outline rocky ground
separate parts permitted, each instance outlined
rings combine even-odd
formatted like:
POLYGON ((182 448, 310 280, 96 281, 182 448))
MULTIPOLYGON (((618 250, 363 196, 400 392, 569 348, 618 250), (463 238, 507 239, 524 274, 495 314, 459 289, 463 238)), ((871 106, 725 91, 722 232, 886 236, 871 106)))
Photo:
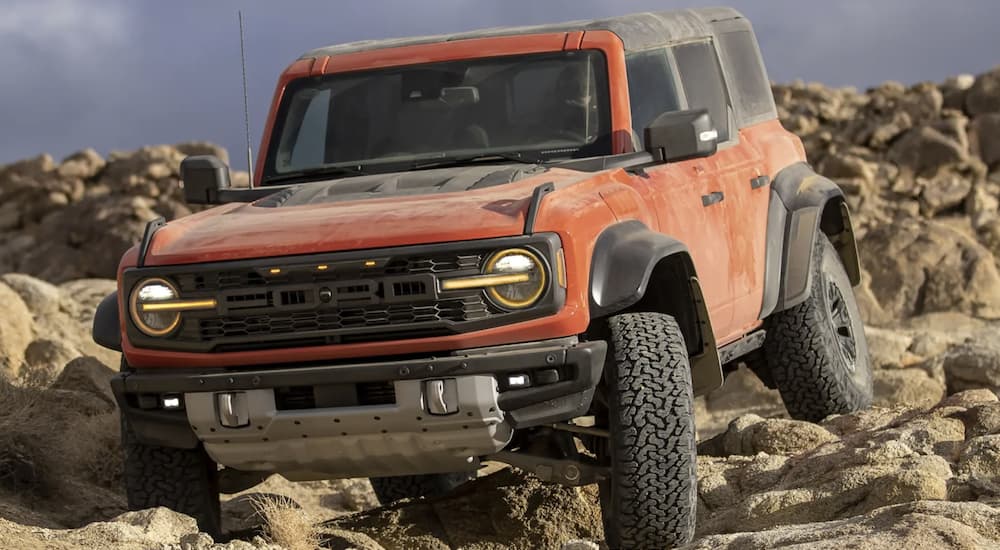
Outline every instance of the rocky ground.
MULTIPOLYGON (((813 165, 847 191, 857 227, 865 274, 859 290, 874 367, 876 402, 873 410, 828 419, 817 425, 788 420, 778 397, 745 368, 733 373, 723 388, 697 401, 700 483, 697 549, 808 548, 1000 548, 1000 272, 1000 68, 989 73, 906 87, 892 82, 866 92, 799 83, 774 87, 784 125, 802 136, 813 165)), ((46 155, 0 167, 0 429, 0 546, 15 548, 208 548, 214 544, 189 518, 161 509, 126 513, 121 484, 117 414, 106 381, 117 368, 118 356, 96 346, 88 336, 96 303, 111 290, 118 256, 138 239, 146 221, 158 215, 174 218, 190 212, 179 197, 177 165, 186 154, 226 152, 206 143, 189 143, 101 156, 86 150, 57 163, 46 155)), ((447 497, 378 508, 366 480, 293 484, 277 476, 243 494, 226 497, 225 527, 239 536, 225 548, 305 548, 320 543, 329 548, 595 548, 603 537, 594 487, 574 489, 545 485, 520 472, 502 468, 447 497)))

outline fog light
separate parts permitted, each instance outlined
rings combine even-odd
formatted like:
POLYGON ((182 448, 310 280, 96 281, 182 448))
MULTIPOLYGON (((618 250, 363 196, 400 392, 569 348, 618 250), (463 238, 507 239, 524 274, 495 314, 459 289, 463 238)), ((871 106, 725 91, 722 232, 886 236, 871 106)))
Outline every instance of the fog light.
POLYGON ((507 379, 507 384, 508 388, 513 389, 526 388, 531 386, 531 380, 527 374, 519 374, 515 375, 509 375, 507 379))
POLYGON ((162 408, 166 410, 176 410, 181 408, 181 399, 179 395, 164 395, 162 398, 162 408))

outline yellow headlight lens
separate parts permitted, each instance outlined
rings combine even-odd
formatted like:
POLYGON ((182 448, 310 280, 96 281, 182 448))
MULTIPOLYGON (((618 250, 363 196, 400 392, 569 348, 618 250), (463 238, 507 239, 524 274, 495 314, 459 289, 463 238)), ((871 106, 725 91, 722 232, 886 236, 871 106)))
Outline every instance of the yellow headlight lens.
POLYGON ((166 310, 155 307, 156 305, 176 301, 179 297, 177 290, 169 281, 159 278, 151 278, 142 281, 135 286, 130 297, 130 314, 137 327, 144 333, 151 336, 163 336, 173 331, 179 323, 181 313, 176 310, 166 310), (155 306, 147 309, 143 306, 155 306))
POLYGON ((495 253, 486 263, 486 273, 492 275, 517 275, 516 282, 495 285, 487 287, 487 293, 496 304, 508 309, 521 309, 531 306, 540 299, 546 289, 547 277, 543 263, 535 253, 525 249, 509 249, 495 253))

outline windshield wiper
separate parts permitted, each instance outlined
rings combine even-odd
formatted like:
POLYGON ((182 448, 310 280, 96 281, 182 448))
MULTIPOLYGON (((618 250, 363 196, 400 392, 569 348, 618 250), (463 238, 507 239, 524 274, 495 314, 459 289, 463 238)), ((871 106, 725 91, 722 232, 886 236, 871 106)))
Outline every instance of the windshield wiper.
POLYGON ((265 183, 280 182, 286 182, 292 180, 312 181, 324 178, 330 176, 350 176, 367 175, 368 173, 362 165, 346 165, 344 166, 331 166, 314 168, 291 172, 269 177, 265 179, 265 183))
POLYGON ((416 170, 421 169, 467 165, 490 162, 494 162, 506 160, 524 164, 537 165, 546 163, 548 161, 540 156, 527 154, 520 152, 506 153, 501 152, 457 157, 446 157, 438 159, 415 161, 410 168, 416 170))

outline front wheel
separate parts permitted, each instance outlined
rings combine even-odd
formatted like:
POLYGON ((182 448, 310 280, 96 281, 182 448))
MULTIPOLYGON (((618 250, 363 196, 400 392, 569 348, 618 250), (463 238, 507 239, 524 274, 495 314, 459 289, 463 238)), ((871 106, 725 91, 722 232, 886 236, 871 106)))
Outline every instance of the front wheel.
POLYGON ((668 315, 652 313, 634 313, 614 316, 608 320, 610 351, 605 369, 605 376, 610 436, 606 451, 610 458, 611 478, 601 482, 600 490, 606 540, 609 548, 670 548, 688 543, 694 535, 697 503, 696 448, 691 377, 686 345, 678 324, 668 315))
POLYGON ((862 319, 849 278, 834 247, 823 233, 818 233, 812 257, 812 282, 810 295, 803 303, 772 315, 767 319, 764 355, 774 382, 791 417, 795 419, 817 422, 832 414, 850 413, 869 407, 872 400, 872 374, 862 319))
POLYGON ((128 506, 130 510, 139 510, 162 506, 193 517, 201 530, 217 537, 221 535, 220 509, 217 465, 200 446, 194 449, 181 449, 147 445, 138 441, 123 418, 122 423, 122 443, 125 461, 124 476, 128 506))

